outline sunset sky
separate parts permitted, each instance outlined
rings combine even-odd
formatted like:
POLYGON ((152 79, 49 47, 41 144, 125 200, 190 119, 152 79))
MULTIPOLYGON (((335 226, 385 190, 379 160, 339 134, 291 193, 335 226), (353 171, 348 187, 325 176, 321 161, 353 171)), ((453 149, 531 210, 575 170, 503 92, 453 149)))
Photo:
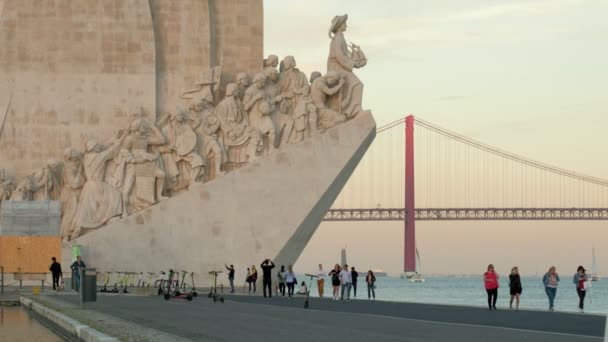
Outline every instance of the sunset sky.
MULTIPOLYGON (((326 72, 326 60, 330 41, 327 32, 332 18, 338 14, 349 13, 347 40, 361 46, 370 61, 356 73, 365 84, 364 107, 372 110, 379 126, 410 114, 496 147, 546 163, 604 179, 608 178, 608 140, 605 133, 608 126, 608 43, 608 2, 604 0, 529 0, 495 1, 491 0, 363 1, 328 1, 315 0, 292 2, 265 0, 265 52, 280 56, 294 55, 301 70, 308 74, 315 70, 326 72)), ((479 273, 491 262, 504 272, 516 264, 524 274, 544 273, 552 264, 564 273, 573 273, 578 263, 590 267, 592 243, 596 249, 600 272, 608 275, 608 222, 510 222, 418 223, 417 240, 425 273, 479 273)), ((340 248, 348 246, 350 263, 362 268, 382 268, 396 274, 402 269, 403 223, 323 223, 295 266, 303 272, 319 263, 332 264, 339 260, 340 248)))

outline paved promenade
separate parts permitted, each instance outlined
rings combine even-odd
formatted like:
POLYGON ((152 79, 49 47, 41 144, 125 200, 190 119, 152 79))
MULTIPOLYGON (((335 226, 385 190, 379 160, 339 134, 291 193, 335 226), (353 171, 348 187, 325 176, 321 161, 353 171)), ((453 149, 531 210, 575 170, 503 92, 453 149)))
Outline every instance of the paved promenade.
MULTIPOLYGON (((227 296, 224 304, 214 303, 204 295, 192 301, 174 300, 167 302, 157 296, 98 296, 98 302, 91 305, 90 309, 180 337, 196 341, 334 341, 346 339, 350 341, 494 341, 549 341, 554 342, 603 341, 605 317, 596 315, 502 310, 492 312, 480 308, 357 300, 337 302, 312 298, 309 310, 303 309, 303 298, 290 299, 280 298, 265 299, 260 297, 242 296, 227 296)), ((77 304, 79 299, 74 296, 54 296, 54 300, 77 304)))

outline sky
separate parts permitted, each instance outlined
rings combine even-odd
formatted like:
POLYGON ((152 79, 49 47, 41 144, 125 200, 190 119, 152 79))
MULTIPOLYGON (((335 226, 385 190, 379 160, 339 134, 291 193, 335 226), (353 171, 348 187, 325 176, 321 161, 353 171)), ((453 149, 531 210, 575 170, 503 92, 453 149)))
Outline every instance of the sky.
MULTIPOLYGON (((367 66, 355 72, 365 85, 363 106, 372 110, 378 126, 411 114, 479 141, 542 162, 608 180, 608 140, 605 135, 608 124, 608 97, 606 93, 608 81, 608 0, 459 0, 384 0, 380 2, 335 0, 331 1, 312 0, 304 1, 264 0, 264 54, 294 55, 299 68, 307 74, 316 70, 325 72, 330 39, 327 32, 332 18, 339 14, 349 14, 346 40, 361 46, 368 58, 367 66)), ((450 222, 442 223, 418 222, 417 239, 424 273, 476 274, 482 272, 489 262, 506 272, 516 264, 524 274, 544 273, 552 264, 572 274, 580 263, 590 268, 591 246, 595 246, 600 273, 608 275, 608 222, 450 222)), ((403 223, 322 223, 295 266, 303 271, 314 268, 318 263, 332 264, 339 260, 340 249, 347 245, 350 263, 363 268, 382 268, 395 275, 401 271, 403 261, 403 223)))

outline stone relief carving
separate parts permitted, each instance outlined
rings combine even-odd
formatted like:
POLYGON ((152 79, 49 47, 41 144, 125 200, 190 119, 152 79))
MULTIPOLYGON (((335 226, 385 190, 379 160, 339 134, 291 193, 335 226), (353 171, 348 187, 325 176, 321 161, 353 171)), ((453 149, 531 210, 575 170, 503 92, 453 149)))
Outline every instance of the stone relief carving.
POLYGON ((38 199, 59 200, 62 208, 61 234, 65 241, 76 238, 88 230, 100 227, 111 220, 131 214, 187 189, 194 183, 209 181, 289 144, 300 142, 348 120, 362 111, 362 97, 363 85, 352 70, 366 66, 367 58, 359 46, 346 43, 345 37, 347 14, 333 18, 329 31, 331 40, 327 74, 313 70, 309 78, 297 68, 294 56, 286 56, 279 62, 277 55, 269 55, 263 62, 261 71, 251 79, 246 73, 237 73, 234 82, 226 86, 225 95, 215 106, 221 72, 219 66, 203 73, 191 90, 184 92, 181 98, 188 101, 154 124, 146 119, 143 112, 134 114, 126 129, 118 132, 106 142, 99 143, 94 139, 87 139, 83 152, 71 147, 65 150, 63 164, 50 159, 44 167, 32 171, 16 184, 4 169, 0 169, 0 201, 11 200, 25 201, 38 199))

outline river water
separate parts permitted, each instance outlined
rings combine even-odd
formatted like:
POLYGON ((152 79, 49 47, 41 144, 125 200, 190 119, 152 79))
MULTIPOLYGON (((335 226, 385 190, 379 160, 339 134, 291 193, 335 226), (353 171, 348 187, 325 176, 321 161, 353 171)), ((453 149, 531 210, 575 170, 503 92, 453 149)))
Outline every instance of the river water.
POLYGON ((41 342, 59 342, 63 340, 61 339, 39 322, 31 317, 23 308, 17 307, 8 307, 0 306, 0 341, 22 342, 28 342, 32 341, 41 342))
MULTIPOLYGON (((412 283, 408 280, 394 277, 377 277, 376 288, 376 299, 394 301, 475 306, 487 307, 487 299, 482 277, 436 277, 426 278, 426 283, 412 283)), ((527 309, 548 310, 548 300, 540 277, 522 277, 523 290, 521 298, 520 309, 527 309)), ((555 301, 555 311, 578 312, 578 298, 571 275, 562 275, 555 301)), ((594 282, 585 299, 585 313, 608 313, 608 279, 603 279, 598 282, 594 282)), ((497 308, 509 309, 509 297, 508 281, 507 277, 501 277, 498 297, 497 308)), ((367 288, 363 278, 359 279, 358 299, 367 299, 367 288)), ((325 293, 331 295, 331 287, 327 276, 325 284, 325 293)), ((317 296, 316 284, 313 284, 311 296, 317 296)), ((304 276, 300 276, 298 280, 300 283, 304 280, 304 276)))

